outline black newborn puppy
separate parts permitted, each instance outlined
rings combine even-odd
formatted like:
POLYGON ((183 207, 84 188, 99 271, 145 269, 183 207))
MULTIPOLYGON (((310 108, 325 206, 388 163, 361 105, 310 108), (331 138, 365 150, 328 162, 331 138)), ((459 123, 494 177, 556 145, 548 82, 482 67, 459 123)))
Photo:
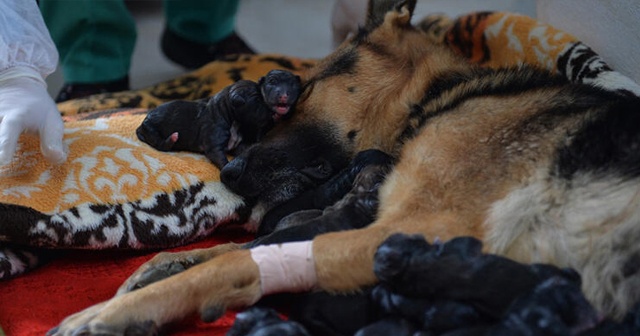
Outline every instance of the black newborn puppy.
POLYGON ((395 234, 383 242, 375 254, 374 263, 374 272, 381 282, 395 293, 410 297, 463 301, 473 306, 481 313, 493 319, 501 319, 515 299, 532 290, 543 281, 554 276, 575 280, 576 276, 575 271, 562 269, 549 265, 527 265, 496 255, 479 253, 481 243, 473 238, 464 238, 476 242, 472 244, 467 242, 461 246, 469 246, 468 251, 463 248, 445 248, 449 241, 441 248, 437 248, 425 241, 422 236, 395 234), (447 250, 451 252, 441 253, 447 250))
MULTIPOLYGON (((345 203, 354 203, 354 197, 364 201, 368 194, 377 198, 377 189, 387 173, 392 167, 394 160, 391 156, 379 150, 369 149, 357 153, 351 163, 328 181, 317 188, 309 190, 295 198, 271 209, 262 220, 257 232, 258 237, 264 236, 284 227, 290 227, 298 223, 309 221, 326 213, 345 207, 345 203), (365 168, 369 169, 369 173, 361 174, 365 168), (365 194, 364 189, 368 189, 365 194)), ((356 222, 373 220, 367 215, 356 220, 356 222)), ((349 228, 361 227, 361 224, 355 225, 350 224, 349 228)))
MULTIPOLYGON (((580 289, 580 283, 561 277, 554 276, 544 281, 531 291, 517 298, 508 310, 505 317, 500 321, 492 325, 459 329, 443 335, 450 336, 508 336, 512 335, 553 336, 577 335, 594 327, 599 321, 598 314, 586 299, 580 289)), ((623 335, 625 334, 611 333, 606 335, 623 335)))
POLYGON ((622 336, 635 336, 640 335, 640 302, 638 302, 622 321, 616 321, 609 319, 604 320, 597 326, 579 335, 583 336, 607 336, 611 335, 622 336))
POLYGON ((438 334, 459 328, 477 326, 486 322, 486 317, 481 314, 471 305, 461 302, 451 300, 429 299, 414 297, 409 297, 398 294, 391 291, 384 285, 378 285, 373 290, 371 294, 373 300, 378 307, 381 316, 394 316, 401 317, 413 323, 421 329, 427 331, 438 334))
POLYGON ((309 240, 322 233, 362 228, 374 221, 378 206, 378 191, 391 167, 394 159, 385 153, 377 150, 367 150, 358 153, 349 166, 342 171, 332 179, 309 194, 302 195, 300 199, 307 199, 301 204, 295 200, 284 204, 287 210, 294 210, 294 213, 286 214, 276 222, 272 232, 258 237, 254 240, 245 244, 246 249, 260 245, 275 244, 286 242, 309 240), (341 192, 347 193, 331 205, 322 209, 312 208, 306 208, 306 206, 322 203, 336 196, 341 192), (352 180, 349 189, 343 189, 348 180, 352 180), (311 199, 316 200, 307 204, 311 199))
POLYGON ((202 153, 221 170, 228 162, 226 153, 237 155, 247 146, 261 140, 277 121, 289 115, 301 91, 301 83, 299 77, 287 71, 281 70, 273 70, 256 82, 241 80, 225 88, 208 100, 186 101, 174 101, 163 104, 149 111, 145 119, 136 131, 138 138, 142 141, 161 151, 188 151, 202 153))
POLYGON ((391 335, 396 336, 427 336, 431 334, 421 331, 412 323, 404 319, 396 317, 387 317, 369 325, 357 331, 353 336, 387 336, 391 335))
POLYGON ((236 318, 232 327, 226 335, 229 336, 310 336, 306 329, 298 323, 293 321, 283 321, 273 309, 260 307, 252 307, 236 315, 236 318))
POLYGON ((300 77, 288 71, 275 69, 270 71, 264 76, 259 79, 258 84, 260 91, 265 103, 273 112, 272 116, 274 121, 277 121, 284 117, 289 117, 291 110, 294 106, 301 92, 302 88, 300 77))
POLYGON ((574 335, 594 327, 599 321, 599 315, 583 295, 580 286, 580 282, 570 281, 565 278, 554 276, 541 283, 532 291, 516 299, 509 309, 507 315, 499 325, 493 328, 495 334, 498 334, 498 330, 502 330, 501 334, 505 335, 517 333, 525 333, 543 335, 574 335))

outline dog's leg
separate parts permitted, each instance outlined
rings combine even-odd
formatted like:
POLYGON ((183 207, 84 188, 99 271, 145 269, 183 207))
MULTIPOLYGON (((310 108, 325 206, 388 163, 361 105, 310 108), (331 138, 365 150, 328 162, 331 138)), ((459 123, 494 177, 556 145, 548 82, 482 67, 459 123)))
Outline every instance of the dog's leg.
POLYGON ((193 266, 207 261, 225 253, 242 248, 242 244, 228 243, 205 249, 196 249, 187 251, 171 253, 167 252, 162 252, 158 254, 138 268, 119 288, 116 295, 119 295, 136 290, 163 279, 184 271, 193 266))
POLYGON ((437 238, 448 240, 457 236, 472 236, 479 237, 477 227, 465 223, 455 214, 448 212, 430 215, 406 209, 398 212, 403 212, 407 215, 389 215, 381 218, 367 228, 342 232, 324 234, 314 239, 313 246, 313 253, 317 275, 318 287, 330 291, 351 291, 362 286, 374 284, 377 280, 373 272, 373 257, 380 244, 393 233, 420 234, 424 235, 426 239, 432 240, 437 238))
MULTIPOLYGON (((227 308, 237 308, 251 305, 270 292, 263 292, 262 288, 265 284, 261 278, 260 267, 252 256, 252 250, 241 249, 223 254, 170 277, 134 291, 116 296, 109 301, 90 308, 66 319, 50 335, 71 335, 75 332, 85 332, 82 334, 123 335, 129 330, 152 331, 167 323, 199 312, 205 321, 212 321, 220 317, 227 308)), ((379 245, 390 235, 396 232, 423 233, 428 239, 432 233, 468 234, 450 214, 432 216, 434 225, 425 222, 424 216, 408 216, 401 220, 378 223, 363 229, 331 233, 316 237, 312 244, 313 257, 308 259, 315 271, 315 281, 305 281, 306 288, 296 288, 291 285, 280 286, 280 291, 305 291, 313 287, 332 292, 349 292, 377 282, 373 270, 373 257, 379 245)), ((281 265, 294 269, 287 261, 278 260, 281 265)))
POLYGON ((193 266, 185 271, 135 291, 119 295, 106 302, 96 305, 65 319, 60 326, 50 331, 48 335, 100 335, 155 334, 161 326, 167 323, 200 312, 204 321, 212 321, 218 318, 224 313, 226 308, 243 307, 253 304, 261 297, 260 276, 257 264, 252 260, 249 249, 230 252, 206 262, 193 266))

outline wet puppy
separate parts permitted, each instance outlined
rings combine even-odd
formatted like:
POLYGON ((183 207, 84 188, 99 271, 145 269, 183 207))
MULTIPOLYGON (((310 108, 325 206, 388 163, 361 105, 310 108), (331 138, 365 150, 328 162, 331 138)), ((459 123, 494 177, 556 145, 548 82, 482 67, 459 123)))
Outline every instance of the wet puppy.
POLYGON ((150 111, 136 133, 140 140, 161 151, 188 151, 202 153, 221 170, 228 162, 226 153, 237 155, 247 146, 262 139, 278 120, 289 115, 300 93, 301 85, 299 77, 287 71, 281 70, 273 70, 256 82, 241 80, 225 88, 211 98, 194 101, 174 101, 163 104, 150 111))
MULTIPOLYGON (((391 168, 394 162, 393 158, 388 154, 378 150, 370 149, 358 153, 348 166, 319 187, 310 190, 297 197, 274 208, 267 213, 261 222, 256 234, 260 237, 270 234, 275 231, 301 224, 324 215, 335 216, 339 211, 346 212, 347 208, 353 210, 354 204, 365 204, 372 200, 377 201, 377 191, 384 177, 391 168)), ((369 224, 374 214, 367 210, 367 215, 359 216, 347 216, 351 219, 339 221, 345 223, 347 229, 361 227, 369 224)))
POLYGON ((551 265, 535 264, 523 264, 497 255, 480 253, 480 249, 482 245, 479 240, 469 237, 456 238, 444 244, 429 244, 422 236, 414 235, 394 234, 381 244, 375 255, 374 271, 382 284, 395 293, 406 296, 432 299, 463 300, 488 317, 498 319, 502 318, 516 298, 532 290, 542 282, 556 276, 579 282, 579 276, 572 269, 561 269, 551 265), (447 245, 457 245, 461 239, 475 241, 475 245, 465 242, 471 248, 460 248, 448 249, 447 245))
POLYGON ((257 307, 253 307, 237 315, 232 327, 226 335, 229 336, 308 336, 310 335, 304 327, 298 323, 293 321, 283 321, 273 309, 257 307))
POLYGON ((475 237, 456 238, 444 244, 429 244, 421 236, 391 235, 380 247, 375 256, 375 271, 387 293, 377 300, 386 312, 397 313, 422 325, 425 330, 441 332, 467 326, 471 329, 456 330, 452 335, 510 335, 514 334, 547 335, 577 334, 596 326, 599 315, 586 299, 580 289, 581 278, 573 269, 561 269, 551 265, 537 264, 522 264, 500 256, 481 253, 482 244, 475 237), (434 319, 434 311, 451 312, 434 319), (448 305, 432 304, 448 300, 448 305), (434 329, 434 322, 444 327, 434 329), (449 309, 456 301, 465 303, 456 305, 449 309), (431 306, 424 303, 431 301, 431 306))
POLYGON ((262 222, 258 231, 258 237, 244 246, 248 248, 264 245, 311 239, 319 234, 361 228, 366 226, 373 222, 378 208, 378 191, 386 175, 392 167, 393 161, 392 157, 385 153, 378 150, 366 150, 357 154, 348 167, 343 170, 323 185, 302 195, 299 199, 285 203, 276 212, 266 215, 264 219, 269 219, 274 222, 262 222), (268 229, 264 226, 273 226, 268 229))

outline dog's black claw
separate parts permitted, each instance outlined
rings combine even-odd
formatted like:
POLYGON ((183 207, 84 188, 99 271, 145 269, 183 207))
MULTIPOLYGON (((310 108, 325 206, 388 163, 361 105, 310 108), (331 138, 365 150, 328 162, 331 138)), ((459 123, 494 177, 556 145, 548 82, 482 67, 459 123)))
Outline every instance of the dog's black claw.
POLYGON ((59 330, 59 326, 57 326, 49 330, 46 334, 46 336, 52 336, 58 332, 59 330))
POLYGON ((90 336, 90 334, 89 327, 85 325, 86 326, 83 326, 73 332, 72 336, 90 336))
POLYGON ((217 320, 223 316, 225 314, 226 310, 223 306, 218 305, 214 305, 206 308, 201 311, 201 319, 205 322, 213 322, 217 320))
POLYGON ((139 323, 129 326, 125 329, 124 336, 154 336, 159 334, 159 330, 155 322, 151 321, 144 321, 146 322, 139 323))
POLYGON ((148 286, 148 285, 167 278, 173 275, 180 273, 184 271, 192 265, 188 264, 184 264, 179 262, 173 262, 164 266, 160 267, 152 268, 143 273, 136 282, 129 286, 128 291, 132 291, 148 286))

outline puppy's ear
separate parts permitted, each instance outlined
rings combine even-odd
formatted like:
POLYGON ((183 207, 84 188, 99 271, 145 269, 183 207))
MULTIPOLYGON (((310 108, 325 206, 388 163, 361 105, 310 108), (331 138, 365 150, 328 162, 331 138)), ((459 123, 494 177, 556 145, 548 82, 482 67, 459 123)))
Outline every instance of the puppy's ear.
POLYGON ((234 93, 230 95, 230 98, 231 104, 234 108, 238 108, 244 105, 246 102, 245 98, 240 95, 236 93, 234 93))
POLYGON ((298 83, 301 83, 302 81, 300 76, 296 75, 295 77, 298 83))
POLYGON ((264 76, 260 78, 259 79, 257 83, 260 87, 262 87, 266 79, 266 76, 264 76))

